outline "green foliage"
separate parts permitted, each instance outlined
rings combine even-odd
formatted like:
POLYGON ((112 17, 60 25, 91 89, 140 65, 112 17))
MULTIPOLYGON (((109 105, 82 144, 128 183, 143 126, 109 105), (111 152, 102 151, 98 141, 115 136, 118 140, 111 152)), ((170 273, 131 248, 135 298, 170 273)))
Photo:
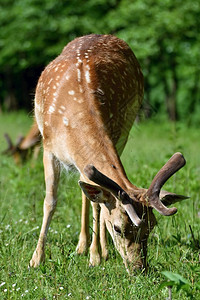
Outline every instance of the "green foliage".
POLYGON ((190 286, 190 282, 180 275, 179 274, 168 271, 163 271, 162 273, 168 280, 169 281, 164 281, 160 286, 158 290, 162 289, 163 287, 170 286, 172 287, 175 286, 177 287, 177 291, 179 291, 181 289, 188 290, 190 286))
MULTIPOLYGON (((158 292, 165 287, 169 287, 170 288, 175 287, 178 293, 181 290, 185 291, 186 295, 191 299, 194 299, 192 293, 192 285, 190 281, 189 281, 179 274, 168 271, 163 271, 162 273, 167 279, 167 280, 162 282, 158 289, 158 292)), ((198 290, 200 290, 200 286, 198 283, 196 286, 197 291, 198 290)))
MULTIPOLYGON (((200 70, 198 62, 200 58, 199 46, 200 42, 199 37, 198 30, 200 23, 198 15, 200 7, 200 0, 192 2, 188 1, 154 1, 131 1, 125 0, 120 2, 118 9, 111 11, 108 19, 108 27, 128 42, 141 62, 144 72, 146 84, 146 94, 147 100, 153 108, 158 109, 167 101, 171 102, 175 102, 178 118, 187 119, 192 122, 191 117, 187 113, 192 113, 194 117, 194 123, 199 123, 199 106, 200 92, 197 81, 200 75, 200 70), (175 95, 173 95, 173 89, 175 89, 175 95)), ((169 116, 172 113, 168 107, 169 116)))
POLYGON ((189 1, 169 0, 160 1, 150 0, 108 0, 72 0, 64 1, 46 0, 42 1, 34 0, 9 0, 0 2, 0 74, 2 78, 0 95, 2 103, 5 107, 13 106, 6 103, 6 97, 14 94, 20 106, 30 107, 30 101, 26 100, 34 89, 40 72, 45 65, 59 54, 64 46, 75 37, 91 33, 113 33, 128 42, 141 63, 145 78, 145 115, 152 115, 154 111, 167 112, 170 119, 186 119, 189 124, 200 124, 200 90, 199 85, 200 69, 199 65, 200 55, 199 49, 200 45, 199 31, 200 23, 199 13, 200 9, 200 0, 189 1), (19 94, 22 89, 23 95, 19 94))
MULTIPOLYGON (((121 258, 109 238, 109 260, 98 267, 89 268, 89 256, 77 256, 75 252, 80 229, 81 201, 77 174, 62 174, 59 189, 59 199, 57 208, 52 221, 48 235, 46 251, 46 264, 36 269, 28 269, 28 264, 36 245, 42 220, 43 202, 45 191, 42 161, 42 149, 38 161, 31 160, 21 167, 15 166, 11 157, 0 156, 0 271, 0 299, 7 299, 102 299, 167 299, 169 290, 161 284, 170 280, 172 288, 172 299, 200 299, 199 280, 200 273, 199 258, 199 244, 195 243, 191 234, 190 225, 195 239, 199 241, 199 232, 200 220, 199 216, 200 208, 199 188, 200 176, 199 170, 200 160, 199 153, 195 150, 200 148, 199 131, 194 127, 188 127, 181 123, 170 123, 158 118, 134 126, 131 132, 128 144, 122 156, 122 160, 128 176, 134 184, 140 187, 148 187, 157 171, 175 151, 182 151, 187 161, 186 166, 170 179, 163 188, 180 194, 189 195, 190 199, 177 203, 178 213, 170 217, 161 216, 156 212, 158 224, 150 236, 148 247, 148 255, 149 269, 146 275, 139 272, 130 277, 126 271, 121 258)), ((6 143, 3 138, 3 133, 8 131, 15 140, 18 133, 25 134, 33 120, 23 113, 23 112, 8 114, 2 114, 0 120, 0 152, 6 148, 6 143)))

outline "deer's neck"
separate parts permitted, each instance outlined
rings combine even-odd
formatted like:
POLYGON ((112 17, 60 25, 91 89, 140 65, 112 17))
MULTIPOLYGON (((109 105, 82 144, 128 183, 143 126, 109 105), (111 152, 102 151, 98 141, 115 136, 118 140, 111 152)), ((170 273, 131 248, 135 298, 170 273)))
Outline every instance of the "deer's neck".
POLYGON ((105 134, 103 139, 101 139, 101 136, 96 132, 95 136, 91 136, 86 143, 84 142, 80 150, 79 155, 76 159, 76 164, 82 176, 87 180, 86 176, 84 174, 84 168, 89 164, 93 165, 101 172, 108 177, 114 181, 124 189, 126 190, 130 185, 130 183, 128 179, 120 159, 114 146, 108 136, 105 134))

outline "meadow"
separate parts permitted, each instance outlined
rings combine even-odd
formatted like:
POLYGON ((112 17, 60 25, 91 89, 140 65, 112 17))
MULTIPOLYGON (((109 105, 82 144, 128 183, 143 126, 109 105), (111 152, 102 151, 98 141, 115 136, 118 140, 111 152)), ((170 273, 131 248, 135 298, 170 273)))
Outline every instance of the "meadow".
MULTIPOLYGON (((166 184, 164 188, 170 191, 189 196, 190 198, 174 205, 178 208, 178 213, 170 217, 165 217, 155 213, 158 223, 151 234, 148 243, 148 256, 149 268, 147 274, 136 272, 133 276, 129 276, 125 269, 121 258, 113 246, 109 237, 109 260, 98 267, 90 268, 88 256, 77 256, 75 250, 78 240, 80 227, 81 197, 80 189, 78 185, 78 173, 61 174, 57 209, 52 221, 48 236, 46 250, 46 263, 35 269, 27 268, 36 245, 42 220, 43 208, 43 201, 45 192, 42 159, 42 148, 37 162, 31 159, 21 166, 15 166, 12 157, 0 156, 0 299, 128 299, 168 299, 170 292, 173 299, 200 299, 200 195, 200 135, 199 128, 190 127, 182 123, 169 123, 163 118, 156 118, 151 120, 142 122, 134 126, 130 134, 130 138, 122 156, 122 161, 129 178, 138 187, 148 187, 154 175, 171 156, 175 152, 179 151, 183 153, 187 162, 186 166, 171 178, 166 184)), ((27 133, 32 121, 31 117, 23 112, 0 115, 0 152, 6 149, 6 144, 3 135, 7 131, 14 140, 18 135, 27 133)))

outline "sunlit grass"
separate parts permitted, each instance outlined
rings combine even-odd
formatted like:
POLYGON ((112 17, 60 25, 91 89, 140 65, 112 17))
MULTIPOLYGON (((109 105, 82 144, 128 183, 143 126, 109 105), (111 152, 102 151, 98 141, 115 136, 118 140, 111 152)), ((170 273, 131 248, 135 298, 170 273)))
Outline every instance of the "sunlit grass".
MULTIPOLYGON (((144 299, 166 299, 169 291, 166 287, 157 292, 160 285, 166 279, 161 271, 170 271, 181 275, 191 283, 190 291, 195 299, 200 299, 198 284, 200 273, 198 243, 199 239, 200 217, 199 219, 200 205, 199 193, 200 189, 200 147, 199 130, 195 128, 188 128, 182 124, 175 125, 157 120, 136 124, 131 132, 129 142, 122 156, 122 160, 129 177, 134 184, 141 187, 148 187, 153 177, 158 170, 175 151, 182 151, 187 161, 187 165, 174 176, 169 181, 165 186, 166 190, 191 196, 190 199, 177 204, 178 212, 174 217, 164 217, 157 214, 158 225, 150 236, 149 243, 148 261, 150 266, 147 275, 139 273, 130 277, 125 270, 122 260, 114 248, 110 238, 109 260, 98 267, 89 268, 89 260, 87 256, 76 256, 75 251, 78 240, 80 224, 81 200, 77 174, 71 174, 67 178, 63 172, 61 177, 58 206, 49 231, 46 250, 46 264, 36 269, 28 269, 28 265, 37 241, 41 224, 43 200, 45 192, 44 185, 42 159, 42 150, 37 161, 30 160, 21 167, 15 166, 12 159, 1 155, 0 166, 0 289, 0 299, 144 299)), ((0 152, 7 147, 3 137, 3 132, 9 132, 12 138, 16 138, 18 134, 27 132, 32 120, 22 112, 0 116, 0 152)), ((183 290, 177 291, 173 286, 172 295, 174 299, 188 299, 187 293, 183 290)))

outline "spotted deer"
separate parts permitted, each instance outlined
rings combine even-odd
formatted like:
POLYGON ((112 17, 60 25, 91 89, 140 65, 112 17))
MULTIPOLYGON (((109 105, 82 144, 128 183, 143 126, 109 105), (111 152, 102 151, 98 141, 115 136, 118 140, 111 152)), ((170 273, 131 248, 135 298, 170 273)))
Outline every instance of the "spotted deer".
POLYGON ((129 133, 139 109, 143 98, 143 76, 138 61, 129 46, 123 41, 112 35, 97 35, 93 34, 75 39, 66 46, 60 55, 47 66, 41 75, 36 89, 35 102, 35 117, 42 136, 44 149, 43 158, 46 188, 46 195, 44 201, 44 212, 42 226, 37 245, 29 265, 35 267, 45 260, 45 244, 48 230, 57 202, 57 190, 61 165, 67 168, 73 166, 80 172, 79 184, 82 190, 82 204, 81 231, 77 248, 77 253, 81 254, 86 252, 89 246, 89 204, 91 200, 93 211, 93 231, 90 249, 90 264, 94 266, 100 264, 100 256, 98 244, 100 239, 102 257, 107 260, 108 252, 106 238, 106 227, 109 232, 117 249, 121 255, 127 268, 133 269, 146 267, 147 239, 156 222, 153 212, 153 208, 163 215, 172 215, 176 212, 176 208, 166 208, 167 205, 183 199, 185 197, 161 191, 161 188, 168 178, 181 168, 185 163, 184 157, 179 153, 174 154, 171 158, 157 174, 148 189, 138 188, 129 181, 119 157, 124 149, 129 133))

